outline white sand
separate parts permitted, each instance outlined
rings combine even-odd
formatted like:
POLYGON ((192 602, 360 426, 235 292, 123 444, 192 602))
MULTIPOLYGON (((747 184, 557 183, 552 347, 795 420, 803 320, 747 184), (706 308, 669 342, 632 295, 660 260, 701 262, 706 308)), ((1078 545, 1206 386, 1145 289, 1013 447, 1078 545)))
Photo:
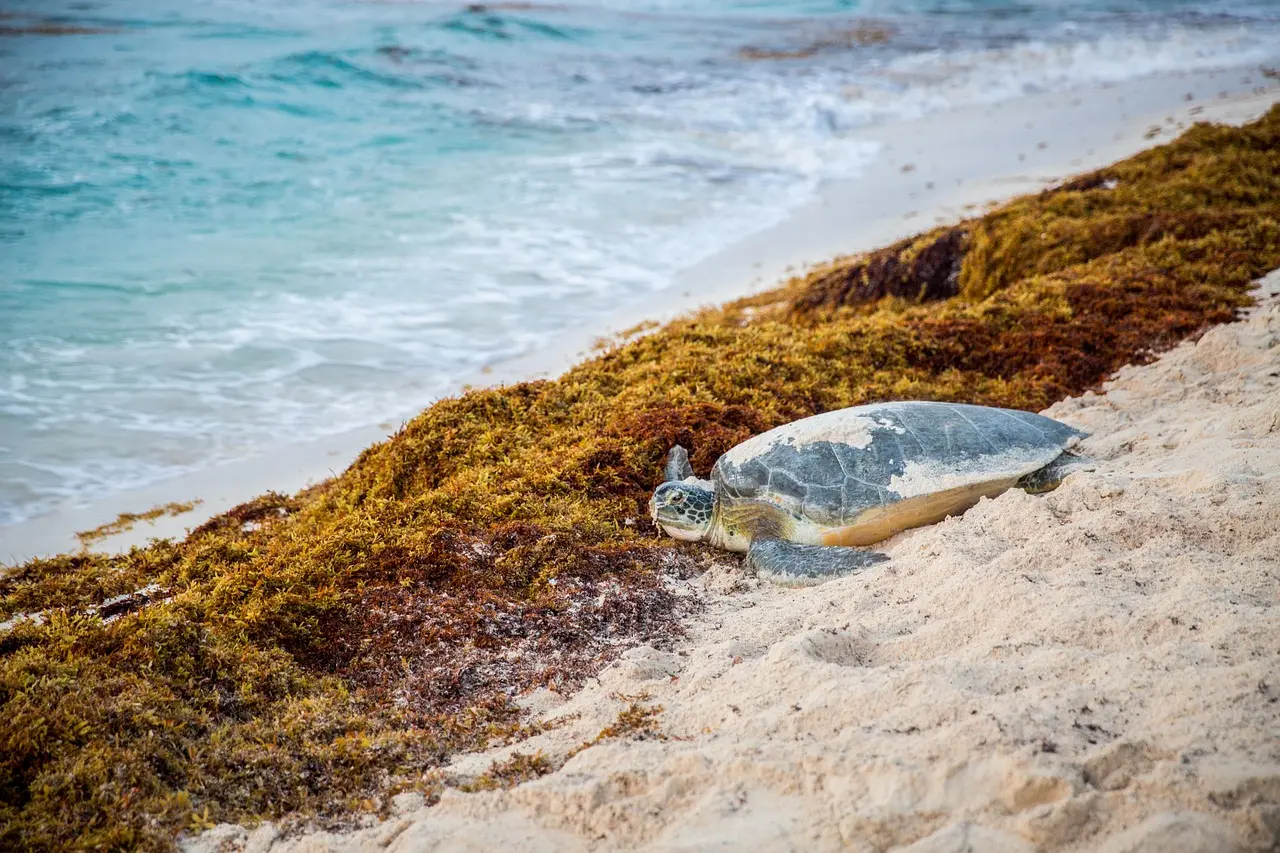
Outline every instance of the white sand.
POLYGON ((1146 367, 1123 369, 1104 391, 1056 404, 1047 413, 1093 433, 1081 447, 1100 461, 1095 472, 1073 474, 1057 491, 1040 497, 1012 491, 937 525, 900 535, 886 544, 893 561, 853 577, 801 590, 759 585, 732 566, 716 566, 696 582, 709 604, 675 654, 636 648, 573 698, 543 692, 528 699, 545 720, 575 714, 565 726, 514 747, 458 759, 449 771, 464 780, 514 752, 542 751, 556 761, 614 721, 629 695, 659 706, 661 739, 607 741, 581 751, 555 773, 504 792, 448 793, 431 809, 413 794, 399 797, 397 817, 344 836, 324 833, 281 840, 269 824, 252 833, 224 825, 190 844, 192 850, 323 851, 829 850, 990 851, 1063 850, 1162 853, 1276 849, 1280 838, 1280 275, 1265 279, 1259 305, 1244 321, 1214 329, 1146 367))
MULTIPOLYGON (((980 211, 982 205, 1033 190, 1074 173, 1099 167, 1171 138, 1196 119, 1238 124, 1255 118, 1280 97, 1280 87, 1255 72, 1236 69, 1159 76, 1109 87, 1033 96, 993 106, 969 108, 916 121, 859 131, 855 138, 880 144, 883 156, 874 169, 859 178, 826 186, 816 201, 793 212, 784 222, 690 267, 670 290, 624 308, 601 327, 569 330, 554 349, 506 362, 468 380, 478 386, 557 374, 582 358, 596 338, 631 327, 644 318, 660 320, 776 284, 786 271, 838 255, 873 249, 941 222, 952 222, 980 211)), ((130 491, 84 506, 70 505, 20 525, 0 528, 0 564, 76 549, 75 533, 112 521, 122 512, 140 512, 157 505, 200 498, 204 501, 193 512, 136 527, 95 547, 119 551, 157 536, 179 536, 205 519, 267 490, 290 492, 343 470, 361 449, 395 431, 400 417, 317 441, 275 447, 261 456, 204 470, 148 488, 130 491)))

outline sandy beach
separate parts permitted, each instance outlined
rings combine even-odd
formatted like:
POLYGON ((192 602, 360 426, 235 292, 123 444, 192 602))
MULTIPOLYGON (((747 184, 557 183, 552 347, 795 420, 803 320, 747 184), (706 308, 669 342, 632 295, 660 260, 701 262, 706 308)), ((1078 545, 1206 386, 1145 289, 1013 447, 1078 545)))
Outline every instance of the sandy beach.
POLYGON ((1082 447, 1099 463, 1044 497, 1012 491, 937 525, 899 535, 886 545, 893 562, 816 588, 788 589, 760 584, 732 564, 713 564, 684 591, 706 602, 675 649, 632 648, 576 696, 541 690, 522 701, 553 730, 505 749, 458 757, 443 772, 461 784, 521 755, 539 754, 559 770, 508 790, 445 794, 429 809, 417 793, 398 796, 391 817, 347 834, 321 832, 281 839, 271 823, 250 831, 225 824, 185 843, 188 851, 211 851, 646 850, 1072 851, 1217 853, 1273 849, 1280 840, 1280 670, 1276 585, 1280 569, 1280 272, 1261 281, 1257 308, 1144 366, 1123 368, 1100 392, 1058 402, 1045 413, 1092 433, 1082 447), (617 737, 597 738, 627 710, 644 723, 617 737))
MULTIPOLYGON (((623 308, 603 326, 566 333, 556 347, 494 365, 468 379, 457 390, 557 375, 582 359, 598 340, 612 338, 643 321, 662 322, 698 308, 772 287, 792 272, 833 257, 872 249, 939 223, 954 222, 981 211, 985 206, 1127 156, 1172 137, 1199 119, 1236 125, 1257 117, 1277 98, 1275 81, 1256 73, 1207 71, 1162 75, 1111 86, 1032 96, 987 107, 975 107, 861 132, 855 138, 878 144, 882 157, 861 178, 825 186, 818 199, 794 211, 782 223, 688 268, 670 290, 623 308)), ((288 493, 342 471, 361 450, 394 431, 417 411, 321 440, 283 445, 263 455, 198 471, 151 487, 124 492, 88 505, 72 504, 19 525, 0 528, 0 561, 15 565, 29 558, 76 550, 75 534, 111 522, 122 513, 139 513, 163 504, 200 500, 191 511, 141 524, 93 546, 114 553, 154 538, 177 537, 211 517, 268 490, 288 493)))

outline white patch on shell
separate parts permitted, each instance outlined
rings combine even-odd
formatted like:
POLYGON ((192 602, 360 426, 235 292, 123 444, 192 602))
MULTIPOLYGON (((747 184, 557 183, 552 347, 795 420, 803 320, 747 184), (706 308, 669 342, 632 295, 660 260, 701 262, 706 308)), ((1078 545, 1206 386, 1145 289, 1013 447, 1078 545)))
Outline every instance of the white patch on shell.
POLYGON ((881 418, 876 421, 881 427, 885 429, 900 435, 906 433, 906 428, 896 425, 891 421, 886 418, 881 418))
POLYGON ((1048 447, 1012 449, 999 454, 986 455, 963 464, 942 460, 912 461, 907 463, 902 474, 891 477, 888 488, 905 499, 947 490, 1007 479, 1015 480, 1052 462, 1062 452, 1057 446, 1048 447))
POLYGON ((747 440, 728 451, 724 458, 736 465, 741 465, 767 452, 775 446, 786 445, 799 449, 811 444, 822 442, 844 444, 863 450, 873 442, 875 429, 891 430, 900 434, 906 431, 887 419, 851 414, 844 410, 837 410, 810 417, 778 427, 747 440))

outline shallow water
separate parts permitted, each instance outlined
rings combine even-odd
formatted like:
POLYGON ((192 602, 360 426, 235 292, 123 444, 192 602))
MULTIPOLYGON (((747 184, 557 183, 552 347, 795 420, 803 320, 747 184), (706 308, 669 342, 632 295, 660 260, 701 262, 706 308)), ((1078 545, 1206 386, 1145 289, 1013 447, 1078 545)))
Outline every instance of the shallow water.
POLYGON ((1271 62, 1280 48, 1280 12, 1271 2, 1143 3, 1139 14, 1098 2, 613 2, 471 6, 421 2, 178 3, 163 0, 8 2, 0 16, 0 524, 13 523, 68 500, 83 501, 273 445, 382 421, 424 404, 482 365, 527 351, 668 285, 677 271, 784 215, 825 181, 877 166, 858 129, 962 105, 1167 71, 1271 62))

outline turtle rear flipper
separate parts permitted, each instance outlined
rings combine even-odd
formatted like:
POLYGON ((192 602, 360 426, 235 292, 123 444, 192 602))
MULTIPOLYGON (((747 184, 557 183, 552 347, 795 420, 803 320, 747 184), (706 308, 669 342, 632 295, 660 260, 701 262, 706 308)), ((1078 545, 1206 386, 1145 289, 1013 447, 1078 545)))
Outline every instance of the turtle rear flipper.
POLYGON ((1037 494, 1051 491, 1057 488, 1069 474, 1079 471, 1093 470, 1096 466, 1092 459, 1064 451, 1049 464, 1024 476, 1017 481, 1016 486, 1031 494, 1037 494))
POLYGON ((786 585, 811 585, 858 572, 868 567, 889 560, 887 555, 854 547, 836 546, 804 545, 778 539, 761 539, 751 542, 745 562, 763 579, 786 585))
POLYGON ((670 449, 664 470, 667 481, 682 481, 695 475, 689 460, 688 452, 681 446, 677 444, 670 449))

